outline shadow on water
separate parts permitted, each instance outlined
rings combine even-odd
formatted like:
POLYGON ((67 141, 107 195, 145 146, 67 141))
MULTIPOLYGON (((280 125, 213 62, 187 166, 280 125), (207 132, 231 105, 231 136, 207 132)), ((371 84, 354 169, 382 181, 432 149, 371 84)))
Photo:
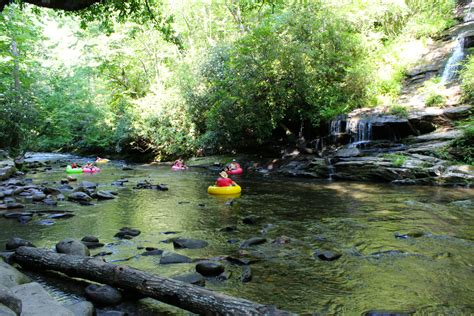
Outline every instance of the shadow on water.
MULTIPOLYGON (((225 263, 231 277, 226 281, 208 280, 206 287, 229 294, 280 307, 297 313, 358 314, 371 310, 424 311, 444 314, 473 313, 472 298, 474 294, 474 235, 473 190, 427 187, 401 187, 381 184, 332 182, 246 175, 234 178, 242 188, 241 197, 213 196, 207 195, 207 186, 214 182, 217 173, 198 168, 176 173, 163 166, 133 166, 134 170, 124 171, 117 165, 108 163, 99 174, 77 176, 80 180, 98 182, 101 189, 118 191, 118 198, 106 201, 94 201, 92 206, 84 206, 64 201, 55 208, 75 211, 76 217, 57 221, 51 226, 39 226, 39 217, 24 225, 12 220, 0 219, 0 242, 4 243, 9 237, 15 235, 32 241, 38 246, 52 248, 57 241, 67 237, 81 238, 86 235, 94 235, 107 245, 92 252, 109 251, 113 254, 104 258, 109 261, 131 258, 125 264, 164 276, 172 276, 194 271, 194 264, 159 265, 159 257, 139 255, 144 251, 136 247, 152 247, 175 252, 194 258, 214 258, 229 255, 256 260, 251 266, 253 274, 252 282, 241 283, 242 267, 225 263), (173 236, 206 240, 210 246, 200 249, 173 249, 173 244, 161 242, 173 236), (112 237, 123 226, 138 228, 143 232, 133 240, 120 240, 112 237), (170 191, 132 189, 136 183, 145 179, 155 184, 164 183, 170 191), (267 243, 243 249, 238 248, 244 240, 255 236, 266 236, 267 243), (343 254, 337 261, 323 261, 312 255, 317 250, 343 254), (122 186, 110 185, 121 177, 130 180, 122 186), (255 214, 254 224, 244 224, 242 219, 255 214), (225 226, 236 226, 238 230, 227 232, 219 231, 225 226)), ((58 168, 50 172, 31 175, 35 183, 48 182, 49 186, 58 187, 60 179, 65 177, 63 170, 58 168)), ((54 293, 63 300, 75 300, 81 297, 64 289, 54 293)), ((26 209, 45 209, 44 205, 28 204, 26 209)))

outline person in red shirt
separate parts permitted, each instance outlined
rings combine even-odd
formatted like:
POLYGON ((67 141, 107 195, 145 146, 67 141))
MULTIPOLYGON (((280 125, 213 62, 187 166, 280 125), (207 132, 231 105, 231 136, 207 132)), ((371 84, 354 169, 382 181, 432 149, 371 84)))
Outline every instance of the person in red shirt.
POLYGON ((228 174, 224 171, 223 171, 219 173, 220 177, 216 180, 216 186, 220 187, 235 186, 236 184, 234 181, 229 178, 228 179, 228 174))
POLYGON ((227 171, 237 170, 237 169, 241 168, 240 164, 239 163, 238 164, 234 158, 232 161, 232 162, 227 165, 226 168, 227 171))

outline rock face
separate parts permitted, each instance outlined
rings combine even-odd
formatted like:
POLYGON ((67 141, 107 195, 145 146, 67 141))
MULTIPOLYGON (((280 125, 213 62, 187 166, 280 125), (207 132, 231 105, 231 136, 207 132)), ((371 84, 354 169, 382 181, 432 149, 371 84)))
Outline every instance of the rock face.
POLYGON ((0 181, 6 180, 7 179, 13 175, 16 171, 16 169, 15 164, 13 160, 9 158, 5 151, 1 150, 0 151, 0 181))
POLYGON ((22 311, 21 315, 28 316, 42 316, 47 315, 70 316, 74 316, 74 313, 70 310, 56 302, 42 287, 39 283, 34 282, 16 286, 11 289, 14 295, 22 301, 22 311))

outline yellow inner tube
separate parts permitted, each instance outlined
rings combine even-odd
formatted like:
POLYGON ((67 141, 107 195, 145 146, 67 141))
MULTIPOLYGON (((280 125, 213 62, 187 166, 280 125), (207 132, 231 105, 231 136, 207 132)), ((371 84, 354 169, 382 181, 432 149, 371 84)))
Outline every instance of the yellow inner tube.
POLYGON ((103 158, 105 159, 100 159, 96 160, 96 163, 99 164, 104 164, 109 162, 111 160, 107 159, 103 158))
POLYGON ((209 194, 218 195, 228 195, 237 194, 241 192, 241 187, 238 185, 234 186, 220 187, 212 185, 214 186, 208 186, 208 192, 209 194))

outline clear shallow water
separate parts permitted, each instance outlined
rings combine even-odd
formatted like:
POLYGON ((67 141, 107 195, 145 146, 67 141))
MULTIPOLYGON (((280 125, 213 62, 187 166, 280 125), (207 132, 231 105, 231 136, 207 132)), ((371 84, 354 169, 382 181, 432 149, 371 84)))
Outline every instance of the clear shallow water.
MULTIPOLYGON (((195 258, 210 258, 226 255, 259 257, 259 262, 252 264, 253 280, 244 284, 240 282, 241 267, 226 264, 226 269, 232 273, 231 278, 224 282, 208 280, 205 286, 214 290, 268 304, 297 313, 360 314, 369 310, 415 311, 419 313, 458 314, 474 314, 474 190, 433 187, 405 187, 367 183, 326 182, 246 175, 233 178, 243 187, 243 194, 230 205, 226 205, 230 198, 209 196, 205 190, 214 180, 217 173, 198 168, 175 172, 167 166, 134 166, 134 171, 123 171, 113 164, 106 164, 100 174, 78 176, 79 179, 101 183, 100 189, 112 189, 120 193, 115 200, 94 202, 94 206, 83 206, 63 201, 55 208, 73 210, 77 216, 69 219, 59 220, 52 226, 38 226, 39 217, 24 226, 13 220, 0 219, 0 241, 2 245, 12 234, 33 241, 37 246, 51 248, 60 240, 67 237, 81 238, 86 235, 94 235, 109 245, 91 252, 112 251, 113 255, 105 257, 107 261, 129 258, 142 253, 137 246, 150 246, 179 253, 195 258), (174 250, 172 244, 160 242, 175 236, 203 239, 209 242, 209 246, 203 249, 174 250), (269 239, 268 243, 241 250, 238 244, 228 244, 230 238, 242 240, 263 234, 269 239), (168 185, 170 191, 136 190, 132 187, 142 179, 168 185), (118 240, 112 236, 124 225, 140 229, 141 235, 131 240, 118 240), (328 262, 313 258, 313 252, 317 249, 333 250, 343 254, 339 260, 328 262), (256 225, 243 225, 241 218, 252 214, 261 216, 263 220, 256 225), (423 236, 417 238, 399 239, 393 235, 397 233, 422 232, 423 236), (292 238, 288 244, 280 245, 270 242, 281 235, 292 238), (130 180, 124 187, 111 186, 112 181, 125 177, 130 180), (229 225, 237 225, 238 232, 225 233, 218 230, 229 225), (172 235, 162 234, 169 231, 179 232, 172 235)), ((164 276, 171 276, 194 271, 194 264, 158 265, 159 257, 138 257, 121 263, 164 276)), ((61 167, 51 171, 26 175, 37 183, 47 182, 55 188, 66 175, 61 167)), ((77 299, 73 294, 55 293, 59 298, 66 301, 77 299)), ((46 208, 42 205, 29 205, 24 210, 46 208)))

